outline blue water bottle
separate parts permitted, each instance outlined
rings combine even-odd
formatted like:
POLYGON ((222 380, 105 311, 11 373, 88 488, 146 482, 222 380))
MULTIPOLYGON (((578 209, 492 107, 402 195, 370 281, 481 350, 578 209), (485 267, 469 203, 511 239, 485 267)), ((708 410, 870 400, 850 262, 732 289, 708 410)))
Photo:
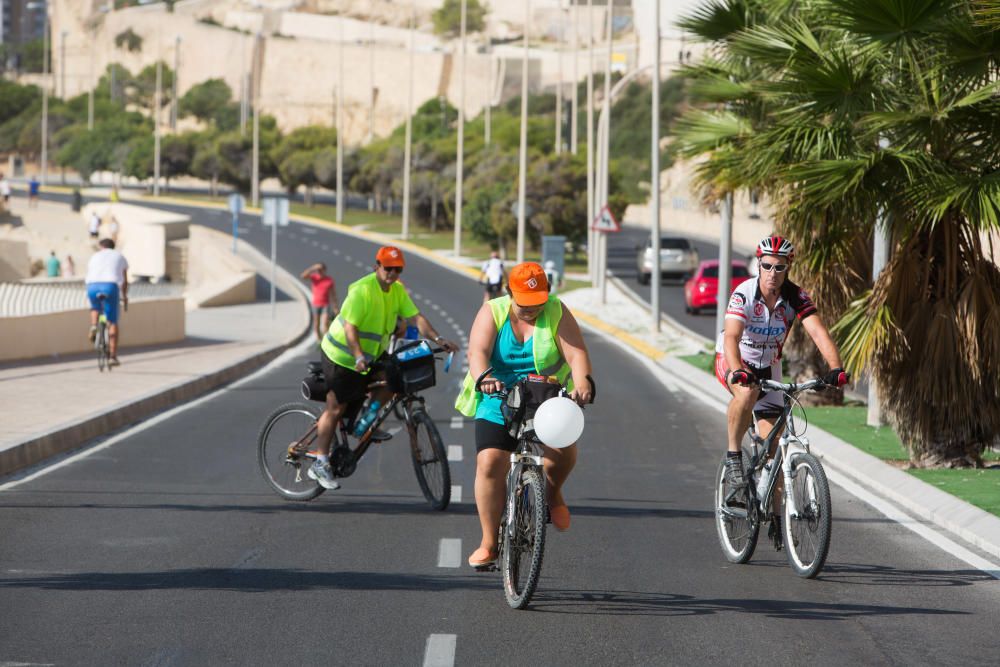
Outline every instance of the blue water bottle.
POLYGON ((361 437, 374 421, 378 413, 381 403, 377 400, 372 399, 369 404, 368 408, 364 415, 356 422, 354 433, 356 437, 361 437))

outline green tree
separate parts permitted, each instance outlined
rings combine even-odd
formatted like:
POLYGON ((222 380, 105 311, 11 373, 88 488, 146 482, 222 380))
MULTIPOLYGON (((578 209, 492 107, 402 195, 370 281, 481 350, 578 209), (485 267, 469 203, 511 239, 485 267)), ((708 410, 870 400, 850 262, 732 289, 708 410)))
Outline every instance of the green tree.
MULTIPOLYGON (((461 20, 461 0, 444 0, 442 6, 433 12, 432 17, 435 33, 441 35, 452 37, 460 34, 461 20)), ((466 31, 470 33, 482 31, 485 25, 485 17, 487 13, 487 8, 477 0, 466 0, 466 31)))
POLYGON ((125 50, 131 53, 137 53, 142 50, 143 42, 143 38, 132 30, 131 28, 127 28, 126 30, 116 35, 114 41, 116 48, 125 50))
POLYGON ((23 85, 0 78, 0 125, 22 113, 25 109, 34 105, 41 100, 41 91, 38 87, 31 85, 23 85))
POLYGON ((322 151, 332 152, 335 160, 336 130, 327 126, 312 125, 298 128, 282 138, 272 150, 270 156, 278 171, 280 179, 291 195, 300 187, 305 187, 305 197, 307 205, 312 206, 313 188, 321 183, 317 171, 317 161, 322 151))
MULTIPOLYGON (((776 205, 776 226, 798 243, 796 280, 817 292, 826 312, 841 316, 835 331, 852 372, 871 371, 880 386, 883 403, 915 465, 982 465, 981 452, 1000 441, 1000 319, 1000 273, 980 235, 1000 229, 999 149, 996 142, 1000 30, 974 13, 970 3, 924 0, 916 4, 885 0, 817 0, 804 4, 778 0, 715 0, 704 3, 682 26, 714 44, 711 57, 691 71, 693 91, 710 104, 683 117, 681 137, 685 154, 704 156, 699 172, 703 185, 716 192, 749 187, 762 188, 776 205), (869 271, 856 262, 866 254, 878 219, 886 220, 893 257, 871 286, 869 271)), ((997 8, 993 0, 976 7, 997 8)))
POLYGON ((206 124, 215 121, 221 112, 231 103, 232 91, 228 84, 222 79, 212 78, 192 86, 178 101, 179 111, 182 116, 193 116, 206 124))

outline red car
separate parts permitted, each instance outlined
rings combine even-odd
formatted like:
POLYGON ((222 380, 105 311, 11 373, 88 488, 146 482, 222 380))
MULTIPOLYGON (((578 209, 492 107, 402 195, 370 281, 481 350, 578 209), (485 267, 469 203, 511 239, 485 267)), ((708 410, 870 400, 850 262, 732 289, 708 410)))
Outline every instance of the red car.
MULTIPOLYGON (((702 308, 710 307, 715 308, 717 301, 719 260, 706 260, 700 262, 694 275, 686 280, 684 287, 685 303, 685 311, 691 314, 698 314, 702 308)), ((751 277, 745 262, 733 260, 732 265, 732 274, 729 294, 740 284, 751 277)))

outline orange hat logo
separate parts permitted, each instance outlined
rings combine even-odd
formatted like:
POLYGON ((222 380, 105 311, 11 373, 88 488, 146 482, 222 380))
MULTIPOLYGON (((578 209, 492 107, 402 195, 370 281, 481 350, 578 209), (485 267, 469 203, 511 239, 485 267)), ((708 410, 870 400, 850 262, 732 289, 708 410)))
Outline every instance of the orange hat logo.
POLYGON ((535 290, 538 286, 538 282, 533 276, 526 281, 526 285, 530 288, 535 290))

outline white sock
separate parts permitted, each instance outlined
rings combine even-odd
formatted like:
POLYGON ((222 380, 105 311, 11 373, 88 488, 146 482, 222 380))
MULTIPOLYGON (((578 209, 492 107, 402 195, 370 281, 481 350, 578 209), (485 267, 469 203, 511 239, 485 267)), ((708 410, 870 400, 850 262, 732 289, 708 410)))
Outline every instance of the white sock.
POLYGON ((320 463, 326 465, 329 461, 329 456, 327 455, 317 455, 317 459, 320 463))

